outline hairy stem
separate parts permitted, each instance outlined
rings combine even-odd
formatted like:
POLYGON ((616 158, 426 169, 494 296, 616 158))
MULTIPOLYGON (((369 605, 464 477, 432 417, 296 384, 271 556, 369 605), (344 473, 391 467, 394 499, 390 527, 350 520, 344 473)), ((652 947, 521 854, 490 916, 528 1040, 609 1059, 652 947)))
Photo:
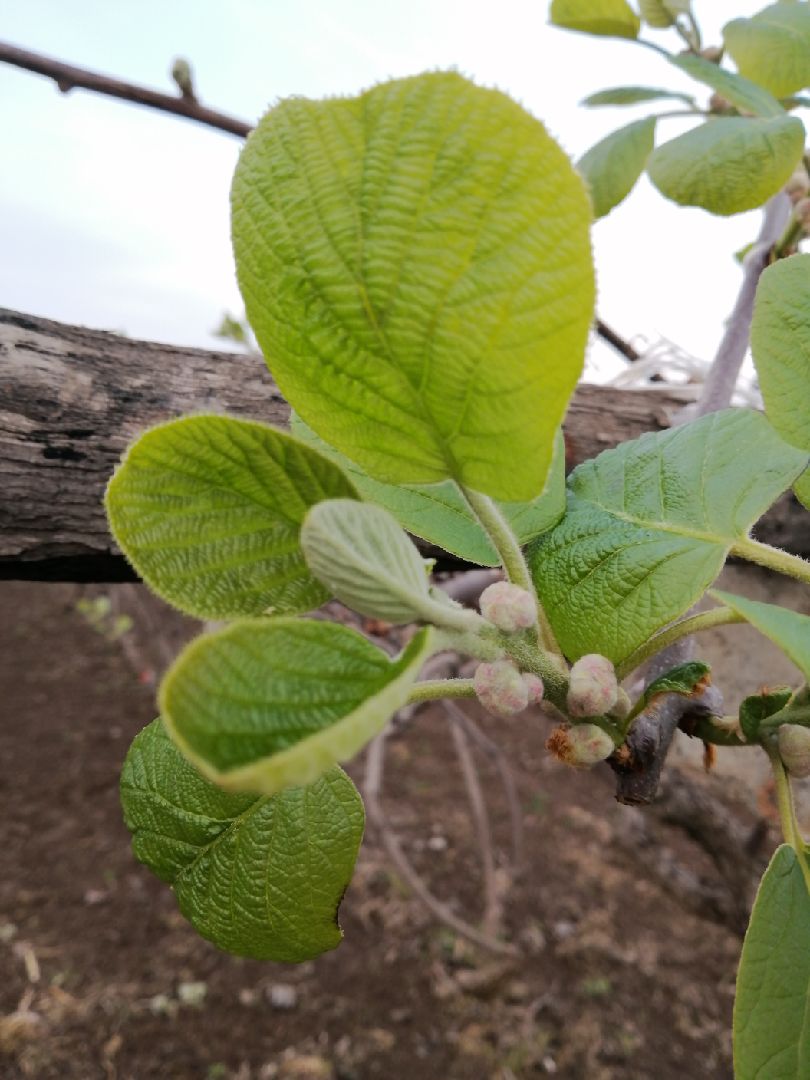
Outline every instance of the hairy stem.
POLYGON ((745 559, 806 583, 810 584, 810 562, 798 556, 792 555, 779 549, 752 539, 749 537, 735 544, 731 550, 732 555, 745 559))
POLYGON ((667 628, 640 646, 616 667, 617 678, 623 679, 645 661, 682 638, 699 631, 726 624, 746 622, 745 618, 725 605, 686 618, 667 628))
POLYGON ((807 861, 803 840, 798 826, 789 778, 775 743, 769 740, 764 745, 770 761, 774 780, 781 825, 784 839, 795 851, 809 893, 810 891, 810 868, 807 861))
POLYGON ((475 691, 472 679, 454 678, 456 679, 437 679, 418 682, 412 688, 408 697, 408 704, 417 703, 446 698, 475 698, 475 691))

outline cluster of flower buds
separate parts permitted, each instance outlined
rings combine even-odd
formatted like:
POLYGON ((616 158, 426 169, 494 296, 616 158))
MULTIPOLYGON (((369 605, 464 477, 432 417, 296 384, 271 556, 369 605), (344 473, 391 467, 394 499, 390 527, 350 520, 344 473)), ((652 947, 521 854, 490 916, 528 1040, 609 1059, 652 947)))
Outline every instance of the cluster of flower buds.
POLYGON ((610 735, 596 725, 584 723, 571 726, 562 726, 554 729, 545 744, 547 749, 560 761, 568 765, 579 768, 589 768, 598 763, 607 759, 615 750, 615 745, 610 735))
POLYGON ((542 679, 533 674, 520 672, 512 661, 504 659, 491 662, 483 662, 477 668, 473 677, 473 685, 479 701, 493 715, 504 717, 513 716, 523 711, 531 704, 537 704, 542 700, 544 689, 542 679))
POLYGON ((810 729, 801 725, 787 723, 781 725, 778 730, 778 747, 781 758, 789 773, 796 778, 804 778, 810 776, 810 729))
POLYGON ((511 634, 530 628, 536 623, 537 615, 536 602, 531 593, 506 581, 499 581, 489 586, 482 592, 479 603, 482 616, 503 632, 511 634))
POLYGON ((580 718, 600 716, 609 713, 619 705, 619 688, 613 664, 609 659, 598 654, 589 654, 582 657, 573 664, 569 676, 569 687, 567 697, 567 709, 570 716, 580 718))

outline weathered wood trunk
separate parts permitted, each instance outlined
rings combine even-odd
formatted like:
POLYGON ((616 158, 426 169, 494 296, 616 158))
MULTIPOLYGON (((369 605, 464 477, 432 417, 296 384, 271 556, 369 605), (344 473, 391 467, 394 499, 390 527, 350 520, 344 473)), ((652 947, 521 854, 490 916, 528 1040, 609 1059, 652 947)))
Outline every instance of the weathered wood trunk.
MULTIPOLYGON (((0 309, 0 577, 103 582, 135 579, 132 572, 112 542, 101 503, 105 485, 125 446, 146 426, 183 414, 209 411, 259 419, 284 427, 289 410, 262 361, 250 356, 149 343, 0 309)), ((569 467, 619 442, 666 426, 683 401, 674 390, 639 393, 582 385, 577 391, 564 426, 569 467)))

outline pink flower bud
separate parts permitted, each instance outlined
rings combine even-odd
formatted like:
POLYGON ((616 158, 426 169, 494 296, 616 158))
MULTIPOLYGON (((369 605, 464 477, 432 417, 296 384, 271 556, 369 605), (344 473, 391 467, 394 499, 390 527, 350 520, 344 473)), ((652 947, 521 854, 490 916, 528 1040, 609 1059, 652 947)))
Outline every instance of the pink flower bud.
POLYGON ((617 698, 614 704, 609 711, 609 715, 620 720, 626 719, 632 708, 632 703, 630 698, 626 691, 619 685, 617 692, 617 698))
POLYGON ((514 715, 525 710, 529 702, 529 689, 525 681, 512 662, 508 660, 499 660, 492 662, 485 662, 480 664, 474 673, 473 682, 476 694, 482 705, 492 714, 504 717, 514 715))
POLYGON ((810 729, 803 726, 789 723, 781 725, 778 729, 778 746, 780 755, 785 766, 791 775, 796 778, 804 778, 810 776, 810 729))
POLYGON ((574 726, 560 727, 553 730, 546 743, 546 748, 561 762, 577 768, 588 768, 608 758, 616 750, 613 741, 607 733, 595 725, 589 724, 579 724, 574 726))
POLYGON ((569 674, 569 688, 567 698, 567 707, 569 715, 577 718, 604 715, 616 704, 618 693, 618 685, 613 664, 609 659, 598 654, 588 654, 575 662, 569 674))
POLYGON ((535 705, 540 704, 543 698, 544 692, 544 686, 543 681, 539 676, 529 673, 522 673, 522 678, 527 688, 529 697, 529 705, 535 705))
POLYGON ((512 633, 529 628, 535 624, 537 614, 535 600, 529 592, 506 581, 500 581, 489 586, 482 592, 479 603, 482 615, 499 629, 507 633, 512 633))

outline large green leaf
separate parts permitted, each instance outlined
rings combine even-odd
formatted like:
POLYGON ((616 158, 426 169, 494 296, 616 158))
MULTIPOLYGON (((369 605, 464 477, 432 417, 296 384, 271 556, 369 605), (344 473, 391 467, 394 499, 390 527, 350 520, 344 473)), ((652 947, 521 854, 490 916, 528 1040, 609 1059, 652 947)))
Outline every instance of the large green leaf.
POLYGON ((216 633, 202 636, 187 646, 167 673, 160 690, 161 712, 171 735, 201 772, 226 789, 271 794, 290 786, 309 784, 335 764, 348 759, 370 740, 405 701, 430 648, 432 630, 424 629, 416 635, 403 653, 394 661, 357 632, 334 622, 289 618, 241 620, 216 633))
POLYGON ((626 0, 552 0, 550 11, 550 21, 555 25, 565 28, 602 36, 616 36, 633 39, 637 38, 640 27, 640 20, 626 0))
POLYGON ((564 652, 572 659, 595 651, 619 663, 652 634, 693 606, 718 574, 730 550, 805 466, 808 456, 782 442, 761 414, 745 410, 727 410, 662 433, 652 433, 608 451, 578 467, 570 476, 568 513, 561 523, 533 546, 530 558, 535 584, 564 652))
POLYGON ((785 97, 810 85, 810 7, 807 3, 781 2, 769 6, 751 18, 739 18, 731 21, 723 29, 725 47, 734 60, 740 72, 765 87, 778 97, 785 97))
POLYGON ((379 480, 398 483, 433 483, 452 478, 498 499, 529 500, 542 491, 552 458, 554 437, 581 370, 593 308, 593 271, 588 231, 590 212, 583 183, 543 126, 503 93, 478 87, 456 73, 434 73, 381 84, 355 98, 287 99, 270 111, 250 136, 240 158, 233 183, 233 237, 238 275, 252 327, 284 395, 312 429, 379 480))
POLYGON ((290 436, 261 424, 219 416, 195 416, 165 423, 146 432, 129 449, 107 488, 106 505, 112 531, 127 558, 150 587, 179 609, 199 617, 217 619, 274 611, 290 613, 312 610, 330 596, 308 570, 299 543, 300 526, 309 507, 322 499, 357 496, 352 484, 333 462, 290 436))
POLYGON ((781 188, 790 176, 803 153, 805 131, 799 118, 785 115, 771 118, 726 117, 713 119, 656 148, 649 159, 648 172, 652 181, 662 194, 681 205, 698 206, 718 215, 730 215, 759 207, 781 188))
POLYGON ((585 180, 590 192, 596 218, 601 218, 627 197, 641 174, 653 149, 656 123, 655 117, 648 117, 629 124, 611 133, 589 149, 577 163, 577 168, 585 180))
MULTIPOLYGON (((293 414, 290 426, 295 435, 338 463, 364 499, 384 507, 411 533, 471 563, 489 566, 499 565, 500 557, 454 481, 425 486, 403 486, 383 483, 372 478, 342 454, 319 438, 297 415, 293 414)), ((558 523, 565 511, 565 450, 562 432, 557 432, 553 461, 544 492, 529 502, 498 502, 499 507, 521 544, 526 544, 558 523)))
POLYGON ((338 599, 357 612, 397 624, 419 621, 441 622, 448 608, 431 597, 426 563, 396 519, 382 507, 350 500, 328 500, 313 507, 305 520, 301 534, 302 547, 311 571, 338 599))
POLYGON ((272 796, 227 793, 201 776, 184 758, 157 719, 135 738, 125 761, 121 779, 121 795, 126 823, 133 834, 134 855, 174 888, 181 911, 201 935, 227 951, 264 960, 302 962, 338 945, 342 937, 336 912, 351 877, 363 832, 364 814, 360 796, 344 772, 336 766, 309 787, 292 788, 272 796))
POLYGON ((778 606, 752 600, 717 590, 712 590, 712 594, 720 601, 735 610, 760 632, 774 642, 790 659, 799 669, 808 681, 810 681, 810 617, 778 606))
POLYGON ((761 881, 744 944, 737 977, 737 989, 734 1013, 734 1054, 735 1080, 805 1080, 810 1074, 810 896, 796 852, 789 845, 782 845, 776 851, 761 881))
POLYGON ((692 53, 668 56, 669 62, 696 80, 712 88, 738 109, 763 117, 783 116, 785 111, 775 97, 762 87, 738 74, 727 71, 716 64, 692 53))
MULTIPOLYGON (((774 427, 785 440, 801 449, 810 450, 810 255, 805 254, 778 261, 763 273, 757 289, 751 332, 752 351, 767 414, 774 427)), ((810 476, 806 472, 795 484, 796 493, 806 506, 810 509, 810 476)))
POLYGON ((581 105, 589 107, 633 105, 658 100, 677 100, 692 106, 696 105, 695 99, 689 95, 679 92, 656 88, 637 86, 621 86, 593 93, 581 101, 581 105))

